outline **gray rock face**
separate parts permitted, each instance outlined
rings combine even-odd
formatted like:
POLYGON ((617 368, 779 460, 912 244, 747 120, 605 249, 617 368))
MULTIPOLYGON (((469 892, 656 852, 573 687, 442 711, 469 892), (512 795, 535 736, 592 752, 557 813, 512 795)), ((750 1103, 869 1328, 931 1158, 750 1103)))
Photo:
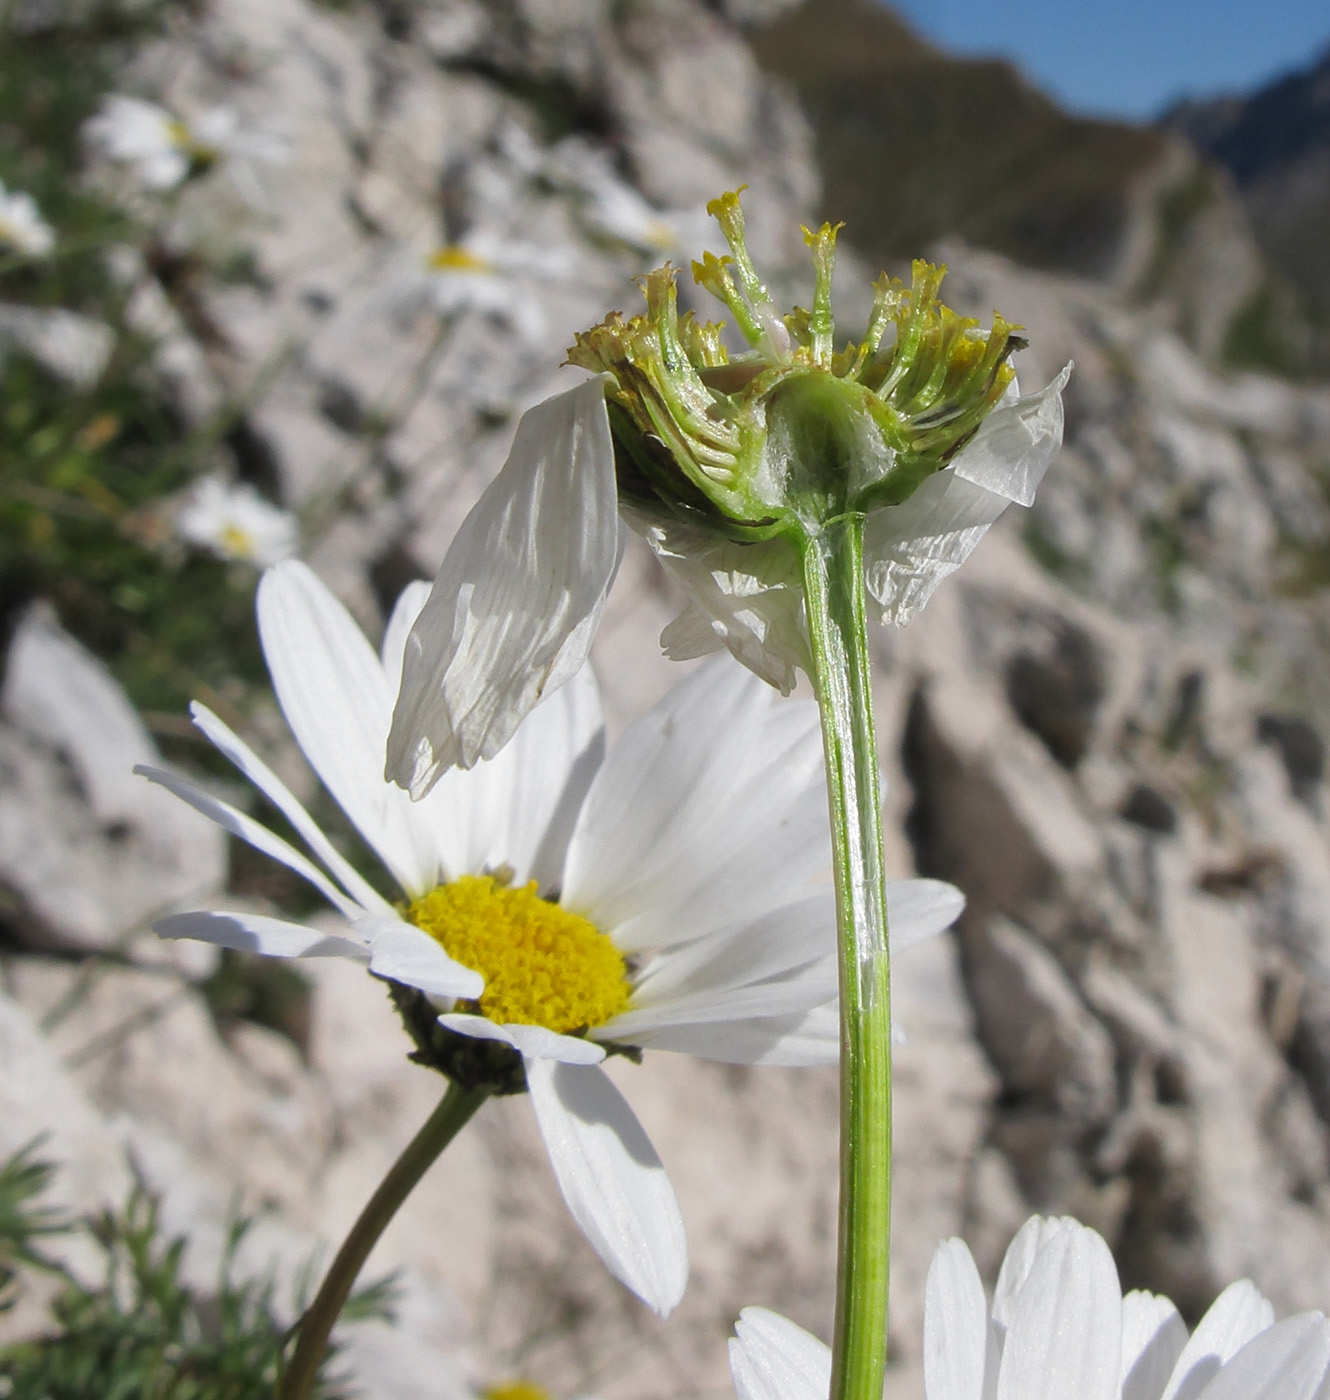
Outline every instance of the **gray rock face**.
POLYGON ((156 914, 217 887, 225 873, 225 840, 216 827, 133 774, 135 764, 161 762, 145 726, 103 666, 36 609, 20 625, 9 651, 0 698, 0 885, 8 893, 18 933, 27 941, 88 950, 108 949, 156 914))
MULTIPOLYGON (((887 841, 891 868, 953 879, 969 898, 958 933, 900 959, 896 1011, 909 1036, 897 1059, 892 1399, 919 1394, 923 1279, 938 1240, 963 1233, 989 1271, 1028 1210, 1073 1211, 1109 1236, 1127 1283, 1165 1291, 1193 1311, 1244 1272, 1287 1309, 1330 1304, 1330 875, 1321 713, 1330 690, 1322 583, 1330 540, 1330 394, 1254 377, 1217 377, 1177 338, 1104 290, 949 249, 951 300, 986 314, 994 304, 1028 328, 1021 381, 1034 389, 1074 357, 1066 447, 1029 514, 1013 511, 907 631, 879 635, 879 727, 890 784, 887 841)), ((218 181, 186 190, 168 235, 248 249, 257 277, 200 288, 206 346, 138 266, 125 272, 186 421, 241 402, 246 437, 305 515, 309 559, 372 631, 401 584, 435 567, 459 520, 504 459, 517 413, 564 381, 555 369, 573 333, 638 297, 630 279, 663 257, 691 255, 701 200, 743 182, 756 249, 777 283, 797 285, 817 178, 802 118, 757 71, 738 26, 778 7, 775 0, 433 2, 346 10, 294 0, 220 0, 141 55, 131 79, 191 113, 223 98, 287 141, 292 158, 243 219, 218 181), (423 269, 432 249, 464 240, 491 252, 498 291, 439 313, 423 269)), ((335 1242, 438 1098, 440 1083, 413 1065, 379 986, 347 965, 314 969, 307 1057, 253 1024, 222 1037, 196 995, 200 969, 168 963, 132 935, 159 907, 217 895, 227 872, 213 831, 127 770, 155 756, 148 736, 98 666, 37 616, 20 630, 7 666, 0 731, 0 880, 25 951, 5 951, 0 1036, 49 1093, 56 1148, 83 1183, 127 1146, 207 1258, 234 1190, 277 1211, 266 1246, 291 1274, 318 1242, 335 1242), (125 944, 126 965, 79 964, 71 954, 125 944)), ((354 1353, 367 1394, 412 1400, 526 1373, 556 1395, 729 1397, 722 1340, 740 1306, 762 1302, 827 1335, 834 1269, 836 1091, 831 1074, 733 1070, 660 1054, 619 1072, 677 1184, 692 1242, 693 1283, 677 1316, 659 1325, 603 1274, 565 1213, 523 1102, 493 1103, 424 1182, 370 1262, 407 1279, 400 1326, 357 1333, 354 1353)), ((654 563, 630 541, 594 652, 613 729, 642 711, 678 676, 655 642, 679 604, 654 563)), ((46 1092, 14 1108, 11 1084, 0 1131, 39 1121, 46 1092)))

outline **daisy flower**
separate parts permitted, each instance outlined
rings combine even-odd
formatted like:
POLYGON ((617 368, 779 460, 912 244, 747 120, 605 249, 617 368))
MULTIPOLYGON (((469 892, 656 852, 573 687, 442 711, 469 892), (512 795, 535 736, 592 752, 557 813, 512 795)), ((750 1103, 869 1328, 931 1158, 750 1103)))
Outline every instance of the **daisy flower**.
MULTIPOLYGON (((1319 1400, 1330 1380, 1330 1321, 1316 1311, 1275 1323, 1271 1306, 1248 1280, 1236 1282, 1222 1293, 1190 1335, 1170 1300, 1144 1291, 1121 1295, 1115 1264, 1102 1237, 1073 1220, 1033 1217, 1016 1236, 1004 1258, 991 1308, 968 1248, 957 1238, 940 1245, 928 1276, 925 1304, 924 1359, 926 1400, 1272 1400, 1319 1400)), ((730 1345, 730 1364, 739 1400, 828 1400, 831 1366, 830 1348, 785 1318, 760 1307, 744 1309, 730 1345)))
MULTIPOLYGON (((426 586, 408 588, 389 621, 381 656, 307 567, 291 560, 264 575, 257 600, 261 639, 279 702, 307 759, 394 880, 401 894, 391 903, 355 871, 271 770, 213 714, 196 704, 195 723, 289 821, 309 856, 180 776, 150 768, 142 772, 312 883, 349 923, 342 935, 242 912, 186 912, 158 922, 158 933, 285 957, 334 956, 356 959, 395 984, 394 996, 427 1059, 462 1084, 505 1092, 526 1087, 563 1196, 590 1243, 616 1277, 662 1314, 676 1306, 687 1278, 686 1244, 675 1196, 647 1135, 601 1065, 607 1053, 667 1048, 731 1063, 805 1065, 832 1062, 838 1054, 833 893, 818 879, 829 858, 817 712, 812 704, 780 701, 738 667, 708 665, 686 679, 606 753, 594 678, 586 668, 532 712, 500 754, 470 771, 453 770, 418 804, 382 777, 382 755, 402 653, 426 586)), ((959 893, 938 881, 906 881, 891 886, 894 939, 901 947, 947 927, 962 908, 959 893)))
POLYGON ((242 126, 239 112, 229 106, 217 106, 188 121, 149 101, 116 93, 105 99, 99 112, 85 126, 88 141, 111 160, 131 166, 141 186, 152 191, 167 191, 181 184, 190 174, 201 173, 223 162, 236 185, 253 204, 263 202, 255 166, 259 164, 280 164, 286 157, 286 146, 270 133, 242 126))
POLYGON ((50 252, 55 242, 54 230, 41 217, 37 204, 29 193, 18 191, 9 192, 0 181, 0 249, 8 249, 27 256, 40 257, 50 252))
POLYGON ((176 515, 176 530, 182 538, 225 559, 241 561, 263 568, 295 555, 299 546, 299 528, 294 515, 267 502, 249 483, 231 483, 218 476, 209 476, 200 481, 183 503, 176 515))
POLYGON ((416 269, 400 279, 392 295, 394 301, 402 311, 414 312, 423 301, 439 316, 452 317, 472 311, 507 323, 525 343, 538 343, 546 328, 536 289, 542 282, 567 278, 573 265, 567 251, 477 233, 458 243, 447 243, 425 255, 416 269))

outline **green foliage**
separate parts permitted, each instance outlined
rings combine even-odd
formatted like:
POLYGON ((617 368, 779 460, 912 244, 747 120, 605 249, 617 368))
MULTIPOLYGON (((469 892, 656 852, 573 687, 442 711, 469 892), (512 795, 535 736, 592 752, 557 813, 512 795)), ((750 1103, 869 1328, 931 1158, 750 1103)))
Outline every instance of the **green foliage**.
MULTIPOLYGON (((6 1400, 270 1400, 283 1357, 288 1331, 275 1313, 273 1277, 238 1278, 236 1256, 253 1220, 237 1219, 229 1230, 215 1288, 202 1294, 181 1278, 186 1239, 162 1236, 155 1199, 137 1187, 123 1209, 77 1223, 32 1203, 49 1185, 54 1168, 37 1160, 30 1146, 0 1168, 0 1277, 11 1303, 17 1289, 18 1267, 24 1264, 58 1274, 64 1280, 52 1306, 53 1330, 43 1337, 0 1348, 0 1380, 6 1400), (40 1236, 79 1231, 93 1238, 104 1259, 103 1279, 88 1287, 40 1254, 35 1243, 40 1236)), ((344 1317, 388 1316, 393 1285, 387 1280, 358 1291, 344 1317)), ((325 1360, 316 1394, 320 1400, 349 1400, 350 1393, 331 1371, 334 1355, 325 1360)))
POLYGON ((1163 290, 1181 252, 1185 235, 1192 222, 1217 198, 1213 174, 1203 166, 1197 165, 1161 193, 1157 202, 1157 238, 1152 258, 1137 288, 1137 294, 1146 300, 1155 297, 1163 290))
POLYGON ((0 1166, 0 1314, 12 1308, 18 1297, 18 1271, 23 1266, 49 1270, 54 1267, 36 1245, 42 1237, 62 1233, 69 1228, 64 1214, 50 1207, 36 1205, 36 1199, 46 1191, 54 1174, 53 1166, 36 1158, 39 1142, 33 1142, 21 1149, 0 1166))
POLYGON ((189 259, 167 259, 156 243, 157 233, 95 195, 84 175, 81 127, 97 110, 128 50, 156 29, 162 6, 106 7, 80 23, 31 34, 0 33, 0 177, 10 189, 31 193, 56 233, 56 249, 46 258, 0 255, 0 300, 42 310, 63 308, 100 321, 116 336, 111 360, 94 384, 74 389, 27 355, 12 350, 0 359, 0 628, 33 597, 49 598, 65 626, 108 663, 140 709, 176 713, 193 694, 215 699, 219 688, 236 698, 263 674, 252 619, 253 571, 184 549, 172 540, 163 499, 187 487, 213 460, 235 423, 228 416, 189 434, 152 368, 153 344, 124 324, 126 288, 112 273, 108 252, 115 247, 133 247, 160 273, 163 286, 187 316, 194 281, 208 270, 189 259))
POLYGON ((1297 378, 1306 373, 1308 362, 1304 322, 1294 311, 1291 295, 1271 278, 1266 278, 1234 316, 1227 330, 1221 356, 1224 363, 1234 368, 1269 372, 1297 378))

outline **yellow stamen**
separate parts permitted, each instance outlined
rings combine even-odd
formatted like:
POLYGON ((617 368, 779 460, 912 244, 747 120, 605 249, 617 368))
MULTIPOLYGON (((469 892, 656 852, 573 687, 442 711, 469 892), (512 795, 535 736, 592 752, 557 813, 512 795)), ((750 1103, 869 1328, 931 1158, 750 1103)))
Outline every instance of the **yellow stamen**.
POLYGON ((475 273, 488 273, 494 271, 493 265, 482 257, 457 244, 449 244, 441 247, 428 257, 427 264, 432 270, 441 270, 475 273))
POLYGON ((474 1009, 497 1023, 539 1025, 562 1034, 602 1025, 626 1008, 630 994, 623 957, 607 935, 589 921, 539 897, 535 881, 521 888, 504 887, 488 876, 464 876, 410 902, 406 918, 436 939, 453 959, 481 973, 486 987, 474 1009))

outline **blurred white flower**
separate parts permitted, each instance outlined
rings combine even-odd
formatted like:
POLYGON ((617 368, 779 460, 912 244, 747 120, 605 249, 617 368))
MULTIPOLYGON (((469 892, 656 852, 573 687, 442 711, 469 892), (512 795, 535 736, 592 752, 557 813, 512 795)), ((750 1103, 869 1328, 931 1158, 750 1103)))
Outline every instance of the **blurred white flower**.
MULTIPOLYGON (((1190 1336, 1174 1305, 1165 1297, 1138 1291, 1122 1296, 1113 1259, 1101 1236, 1073 1220, 1032 1217, 1017 1235, 1006 1253, 990 1308, 970 1251, 958 1238, 940 1245, 928 1276, 925 1301, 924 1356, 926 1400, 1321 1400, 1330 1384, 1330 1322, 1319 1312, 1307 1312, 1275 1324, 1272 1307, 1247 1279, 1237 1282, 1222 1293, 1190 1336)), ((739 1400, 828 1400, 831 1366, 830 1348, 788 1320, 763 1308, 744 1309, 730 1345, 730 1365, 739 1400)))
POLYGON ((543 180, 573 196, 574 212, 586 231, 594 236, 618 242, 649 256, 690 255, 699 251, 710 233, 710 220, 701 204, 691 209, 660 210, 617 174, 607 153, 577 137, 570 137, 549 148, 539 147, 526 130, 513 124, 501 134, 502 149, 515 166, 530 178, 543 180))
POLYGON ((540 306, 540 284, 568 279, 574 267, 571 251, 477 233, 458 243, 445 244, 421 256, 416 266, 396 279, 390 296, 398 312, 409 315, 425 305, 440 317, 451 318, 470 312, 494 318, 510 326, 525 343, 534 345, 542 339, 547 324, 540 306))
POLYGON ((114 350, 116 339, 114 331, 104 323, 64 308, 45 308, 0 304, 0 359, 11 347, 30 355, 53 374, 71 384, 82 387, 92 384, 102 373, 114 350))
POLYGON ((188 121, 149 101, 116 93, 106 98, 99 112, 85 126, 86 139, 109 159, 130 166, 142 187, 156 192, 175 188, 190 175, 222 166, 245 198, 256 205, 264 201, 257 166, 282 164, 288 156, 285 144, 271 132, 244 126, 236 109, 222 104, 188 121))
POLYGON ((294 515, 266 501, 249 483, 231 483, 218 476, 209 476, 199 482, 176 514, 176 531, 186 541, 207 549, 222 558, 246 562, 263 568, 296 555, 299 545, 299 527, 294 515))
POLYGON ((617 178, 611 176, 585 186, 579 211, 584 225, 593 233, 625 244, 642 253, 653 256, 688 255, 700 249, 709 231, 709 220, 700 205, 696 210, 658 210, 635 189, 617 178))
POLYGON ((52 250, 55 240, 54 231, 42 218, 35 200, 26 192, 7 190, 0 181, 0 251, 9 250, 29 256, 43 256, 52 250))
MULTIPOLYGON (((446 1073, 467 1083, 480 1057, 498 1051, 525 1080, 555 1174, 571 1212, 611 1272, 661 1314, 677 1305, 687 1277, 687 1250, 677 1203, 662 1165, 631 1108, 601 1067, 608 1048, 663 1049, 736 1064, 813 1065, 834 1062, 839 1048, 834 890, 819 878, 830 862, 818 714, 812 702, 783 701, 739 667, 715 662, 686 678, 606 754, 597 687, 588 667, 534 710, 494 761, 448 774, 428 799, 414 803, 381 772, 393 694, 425 585, 408 588, 390 619, 380 657, 310 569, 292 560, 265 575, 257 596, 261 639, 282 710, 311 765, 398 884, 405 898, 389 904, 335 849, 281 781, 217 718, 196 704, 195 723, 285 816, 323 869, 268 830, 174 774, 139 770, 306 879, 349 921, 343 936, 247 912, 192 912, 158 921, 157 932, 284 957, 340 956, 435 999, 425 1014, 453 1035, 438 1053, 446 1073)), ((894 947, 900 950, 949 926, 964 902, 950 885, 922 879, 888 885, 894 947)), ((475 1085, 495 1085, 482 1066, 475 1085)))

